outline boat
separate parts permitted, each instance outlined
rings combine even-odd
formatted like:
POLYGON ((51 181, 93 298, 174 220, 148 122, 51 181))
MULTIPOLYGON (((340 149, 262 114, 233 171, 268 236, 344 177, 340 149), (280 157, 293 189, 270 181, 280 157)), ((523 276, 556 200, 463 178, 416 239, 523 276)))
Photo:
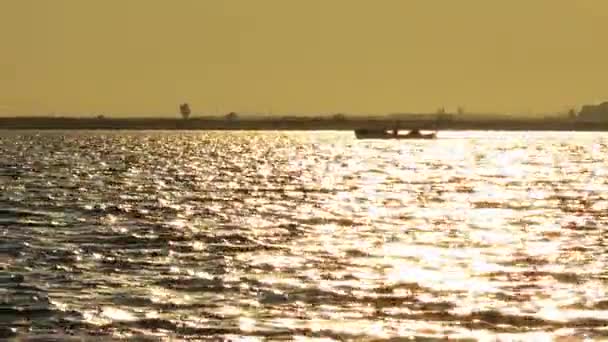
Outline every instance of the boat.
POLYGON ((422 133, 418 130, 413 130, 406 134, 398 134, 397 130, 388 131, 386 130, 379 130, 359 129, 355 131, 355 135, 357 139, 436 139, 437 137, 436 132, 425 134, 422 133))

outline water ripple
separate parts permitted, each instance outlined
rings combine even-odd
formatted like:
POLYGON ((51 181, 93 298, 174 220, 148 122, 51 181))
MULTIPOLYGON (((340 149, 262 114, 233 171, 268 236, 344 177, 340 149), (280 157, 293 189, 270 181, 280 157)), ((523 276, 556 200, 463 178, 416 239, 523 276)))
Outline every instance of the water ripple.
POLYGON ((155 340, 162 338, 236 338, 305 339, 390 341, 402 337, 465 340, 591 338, 608 338, 607 254, 608 192, 608 145, 601 135, 582 133, 517 133, 451 132, 436 141, 355 141, 350 133, 154 132, 50 132, 1 131, 0 140, 0 338, 73 339, 92 337, 155 340))

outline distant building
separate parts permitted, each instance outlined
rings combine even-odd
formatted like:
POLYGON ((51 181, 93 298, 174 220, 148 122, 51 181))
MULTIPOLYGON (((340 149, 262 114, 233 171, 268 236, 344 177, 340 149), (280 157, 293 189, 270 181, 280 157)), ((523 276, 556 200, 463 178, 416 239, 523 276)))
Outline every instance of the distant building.
POLYGON ((445 114, 438 114, 437 117, 437 121, 444 122, 450 122, 454 121, 454 116, 451 114, 447 114, 443 113, 445 114))
POLYGON ((431 114, 409 113, 393 113, 388 115, 389 118, 395 120, 405 120, 403 121, 412 120, 426 120, 431 119, 435 117, 435 115, 431 114))
POLYGON ((291 116, 287 115, 289 116, 284 116, 279 119, 282 121, 288 121, 292 122, 297 121, 302 121, 306 119, 305 117, 297 116, 291 116))
POLYGON ((598 105, 587 105, 583 106, 578 116, 578 120, 591 121, 608 121, 608 102, 604 102, 598 105))

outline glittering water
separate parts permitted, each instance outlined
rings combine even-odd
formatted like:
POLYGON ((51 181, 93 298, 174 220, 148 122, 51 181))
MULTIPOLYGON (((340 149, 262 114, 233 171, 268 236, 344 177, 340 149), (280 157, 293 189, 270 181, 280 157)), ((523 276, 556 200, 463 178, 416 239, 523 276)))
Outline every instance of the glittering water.
POLYGON ((158 338, 351 339, 378 340, 400 337, 471 339, 521 338, 539 340, 569 336, 599 338, 608 336, 608 253, 608 148, 603 134, 569 133, 441 132, 438 141, 356 141, 351 133, 253 132, 0 132, 0 338, 30 336, 62 338, 84 336, 158 338))

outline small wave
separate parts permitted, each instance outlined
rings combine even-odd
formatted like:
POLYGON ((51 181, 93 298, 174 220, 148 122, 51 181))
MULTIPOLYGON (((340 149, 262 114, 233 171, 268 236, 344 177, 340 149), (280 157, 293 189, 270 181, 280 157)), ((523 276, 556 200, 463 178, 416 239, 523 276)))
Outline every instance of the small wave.
POLYGON ((449 149, 440 141, 429 143, 386 141, 378 144, 356 143, 351 134, 299 132, 96 132, 0 132, 0 268, 1 320, 0 338, 56 338, 75 336, 152 340, 169 336, 177 339, 251 337, 289 340, 297 336, 322 339, 390 340, 404 334, 423 339, 489 336, 522 336, 539 331, 556 338, 566 330, 602 336, 605 286, 605 227, 608 223, 605 171, 608 159, 588 145, 593 136, 550 134, 480 133, 471 138, 462 133, 449 133, 449 149), (556 307, 554 317, 533 307, 540 301, 545 307, 556 307))

